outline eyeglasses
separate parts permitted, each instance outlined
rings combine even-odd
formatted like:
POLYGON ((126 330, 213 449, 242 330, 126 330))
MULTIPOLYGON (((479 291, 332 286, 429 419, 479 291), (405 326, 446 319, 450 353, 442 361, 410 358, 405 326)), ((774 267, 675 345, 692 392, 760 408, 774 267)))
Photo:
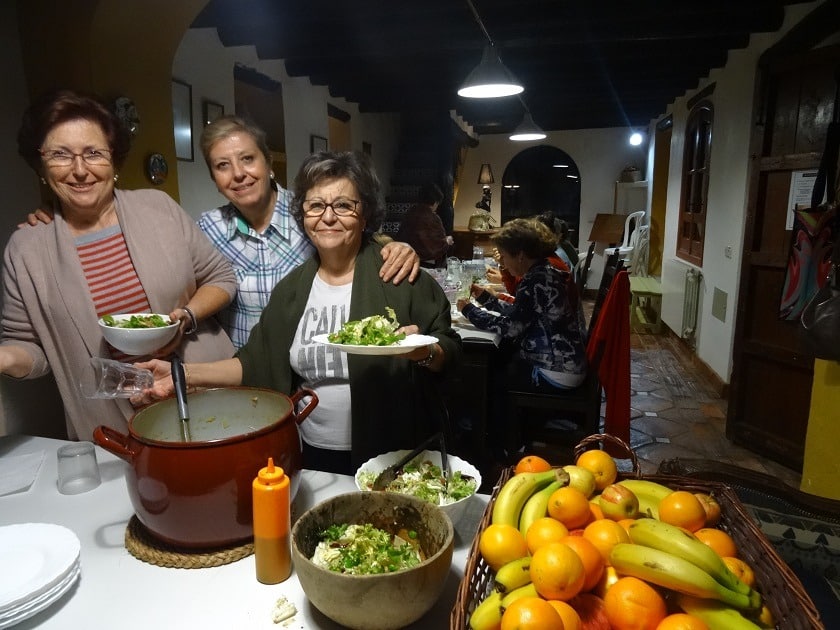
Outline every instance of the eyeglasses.
POLYGON ((360 200, 356 200, 344 198, 339 198, 328 204, 322 200, 317 199, 311 200, 305 200, 302 205, 305 215, 313 217, 323 215, 328 207, 338 216, 343 217, 355 215, 360 200))
POLYGON ((46 163, 51 166, 63 167, 70 166, 74 161, 76 157, 81 157, 86 164, 94 166, 111 165, 112 153, 109 149, 86 149, 80 153, 76 153, 63 149, 53 149, 43 150, 38 151, 46 163))

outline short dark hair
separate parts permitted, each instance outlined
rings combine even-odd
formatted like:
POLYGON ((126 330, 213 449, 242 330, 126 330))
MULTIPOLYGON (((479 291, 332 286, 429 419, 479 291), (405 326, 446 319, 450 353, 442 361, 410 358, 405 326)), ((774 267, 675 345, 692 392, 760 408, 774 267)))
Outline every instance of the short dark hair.
POLYGON ((443 193, 438 185, 432 182, 430 182, 421 186, 418 192, 418 201, 421 203, 430 205, 442 203, 443 198, 443 193))
POLYGON ((321 151, 312 154, 305 158, 294 180, 293 187, 293 198, 290 211, 302 230, 304 215, 302 205, 309 190, 320 182, 327 179, 346 178, 353 182, 359 194, 362 210, 361 214, 365 221, 365 232, 369 235, 378 230, 386 214, 386 210, 380 182, 369 156, 360 152, 345 152, 321 151))
POLYGON ((98 97, 93 95, 63 89, 44 93, 32 102, 24 113, 17 137, 19 155, 38 173, 42 172, 41 156, 39 152, 46 137, 52 129, 58 125, 74 120, 85 120, 97 124, 102 130, 107 140, 112 156, 112 162, 115 168, 120 169, 125 162, 130 146, 130 133, 107 104, 98 97))
POLYGON ((499 248, 513 255, 523 252, 527 257, 536 259, 545 258, 554 253, 557 246, 557 236, 543 223, 539 219, 517 218, 506 222, 492 238, 493 243, 499 248))

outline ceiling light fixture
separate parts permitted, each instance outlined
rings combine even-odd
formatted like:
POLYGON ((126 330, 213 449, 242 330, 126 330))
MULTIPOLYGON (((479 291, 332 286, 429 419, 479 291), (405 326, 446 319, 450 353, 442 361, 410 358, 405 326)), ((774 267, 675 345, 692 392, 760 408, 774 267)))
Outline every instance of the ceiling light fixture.
POLYGON ((458 96, 470 98, 495 98, 514 95, 523 92, 524 88, 520 82, 516 80, 502 62, 491 38, 471 0, 466 0, 467 4, 471 10, 487 41, 484 47, 480 63, 472 70, 458 90, 458 96))
POLYGON ((534 123, 533 119, 530 113, 526 108, 525 116, 520 124, 508 138, 513 141, 534 141, 546 138, 546 133, 534 123))
POLYGON ((638 146, 642 144, 644 137, 640 132, 632 132, 629 138, 629 144, 633 146, 638 146))

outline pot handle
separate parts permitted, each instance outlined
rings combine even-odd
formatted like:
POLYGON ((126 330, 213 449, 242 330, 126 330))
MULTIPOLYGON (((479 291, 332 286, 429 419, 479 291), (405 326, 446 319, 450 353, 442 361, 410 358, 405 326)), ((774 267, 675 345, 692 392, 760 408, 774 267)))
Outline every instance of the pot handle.
POLYGON ((94 429, 93 438, 97 445, 126 461, 132 463, 137 454, 128 447, 129 441, 129 437, 108 426, 101 425, 94 429))
POLYGON ((300 425, 302 422, 311 412, 317 405, 319 401, 317 394, 313 390, 305 388, 301 388, 294 393, 291 397, 291 399, 293 410, 296 410, 298 404, 303 398, 308 396, 310 398, 306 405, 298 411, 294 412, 296 424, 300 425))

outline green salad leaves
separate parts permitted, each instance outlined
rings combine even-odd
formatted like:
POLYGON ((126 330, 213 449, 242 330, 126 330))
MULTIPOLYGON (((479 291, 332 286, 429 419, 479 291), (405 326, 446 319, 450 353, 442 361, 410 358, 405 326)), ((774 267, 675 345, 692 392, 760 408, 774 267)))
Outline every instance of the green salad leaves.
POLYGON ((386 307, 388 316, 374 315, 345 323, 340 330, 329 334, 328 338, 330 342, 351 345, 382 346, 392 345, 405 338, 406 334, 394 332, 400 327, 394 310, 390 307, 386 307))
POLYGON ((168 326, 174 322, 168 321, 158 314, 150 315, 133 315, 129 318, 124 320, 115 320, 113 316, 109 315, 102 316, 102 320, 105 325, 112 327, 135 329, 146 328, 156 328, 168 326))
MULTIPOLYGON (((474 494, 477 490, 477 481, 471 477, 463 475, 460 471, 452 471, 448 480, 444 479, 442 469, 431 461, 418 458, 405 465, 393 482, 388 485, 386 490, 414 496, 435 505, 447 505, 474 494)), ((372 490, 374 482, 379 473, 365 470, 360 470, 357 475, 360 483, 367 490, 372 490)))
POLYGON ((421 553, 416 540, 416 532, 401 531, 399 535, 393 535, 369 524, 357 525, 340 524, 331 526, 320 533, 320 540, 311 559, 314 563, 336 572, 348 574, 361 575, 388 573, 415 566, 422 561, 421 553))

